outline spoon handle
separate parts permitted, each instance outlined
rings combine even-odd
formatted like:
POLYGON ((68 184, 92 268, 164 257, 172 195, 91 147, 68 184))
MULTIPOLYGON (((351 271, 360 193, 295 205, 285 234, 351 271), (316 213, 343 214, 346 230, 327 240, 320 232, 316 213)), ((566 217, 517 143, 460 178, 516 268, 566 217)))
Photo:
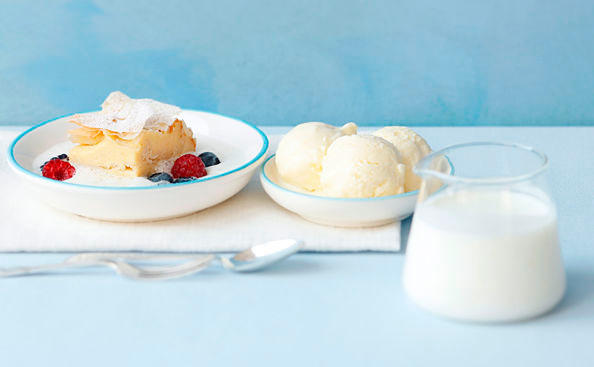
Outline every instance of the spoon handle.
POLYGON ((0 277, 10 277, 31 274, 40 273, 67 268, 86 267, 102 266, 103 264, 96 262, 60 262, 62 263, 47 264, 35 266, 26 266, 0 269, 0 277))
POLYGON ((206 256, 202 254, 166 253, 148 253, 126 252, 89 252, 87 253, 80 253, 72 256, 66 259, 66 262, 84 262, 89 261, 93 262, 98 260, 107 259, 136 260, 163 260, 186 259, 198 258, 206 256))

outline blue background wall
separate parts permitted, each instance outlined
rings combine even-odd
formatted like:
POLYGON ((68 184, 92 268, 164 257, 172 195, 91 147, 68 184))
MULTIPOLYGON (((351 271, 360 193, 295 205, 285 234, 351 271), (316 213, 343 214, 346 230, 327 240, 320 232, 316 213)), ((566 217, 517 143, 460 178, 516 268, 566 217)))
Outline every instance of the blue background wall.
POLYGON ((31 1, 3 0, 0 4, 0 124, 29 124, 67 113, 96 109, 108 92, 119 89, 135 97, 149 97, 191 108, 216 111, 260 124, 292 124, 312 120, 340 123, 348 121, 371 124, 398 122, 414 125, 493 125, 594 125, 594 0, 535 1, 464 1, 460 0, 368 1, 347 0, 335 1, 230 0, 204 1, 31 1))

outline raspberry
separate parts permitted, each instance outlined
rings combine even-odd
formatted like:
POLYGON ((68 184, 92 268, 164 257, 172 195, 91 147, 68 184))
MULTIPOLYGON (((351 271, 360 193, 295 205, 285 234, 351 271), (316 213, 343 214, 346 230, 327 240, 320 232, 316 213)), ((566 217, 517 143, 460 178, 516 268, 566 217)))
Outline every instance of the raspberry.
POLYGON ((50 161, 56 159, 57 159, 68 162, 69 160, 69 158, 67 154, 60 154, 60 155, 50 158, 51 159, 45 162, 44 163, 44 164, 40 166, 40 169, 43 170, 44 166, 50 161))
POLYGON ((192 154, 185 154, 177 159, 172 167, 171 174, 174 178, 191 177, 199 178, 207 175, 204 163, 200 158, 192 154))
POLYGON ((60 159, 55 158, 50 160, 43 166, 42 173, 43 176, 52 179, 62 181, 71 178, 75 173, 75 168, 69 163, 60 159))

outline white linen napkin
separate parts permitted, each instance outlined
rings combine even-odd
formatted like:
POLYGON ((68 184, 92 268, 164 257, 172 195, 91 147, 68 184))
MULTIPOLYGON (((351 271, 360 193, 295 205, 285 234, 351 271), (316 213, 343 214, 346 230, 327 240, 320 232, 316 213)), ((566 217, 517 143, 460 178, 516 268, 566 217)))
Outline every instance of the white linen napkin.
MULTIPOLYGON (((305 250, 325 252, 371 251, 400 251, 400 223, 372 228, 336 228, 311 223, 277 205, 263 191, 257 174, 239 194, 219 205, 185 217, 162 221, 142 223, 119 223, 96 221, 56 210, 36 201, 19 184, 7 164, 6 150, 11 141, 22 129, 0 128, 0 191, 2 199, 0 205, 0 252, 34 252, 127 251, 198 252, 221 252, 240 251, 254 244, 275 239, 289 238, 302 239, 305 243, 305 250)), ((281 136, 274 135, 269 137, 273 147, 281 136)))

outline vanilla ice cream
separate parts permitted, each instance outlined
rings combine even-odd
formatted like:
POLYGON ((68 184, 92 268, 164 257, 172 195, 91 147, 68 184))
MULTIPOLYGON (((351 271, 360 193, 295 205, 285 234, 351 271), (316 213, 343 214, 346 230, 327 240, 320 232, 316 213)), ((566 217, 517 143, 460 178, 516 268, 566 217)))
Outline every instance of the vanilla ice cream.
POLYGON ((320 122, 307 122, 297 126, 284 136, 280 142, 276 154, 276 164, 280 177, 288 183, 309 191, 314 191, 319 189, 320 185, 320 174, 322 167, 322 161, 330 145, 337 139, 343 136, 356 134, 357 130, 357 126, 353 123, 349 123, 340 128, 320 122))
POLYGON ((405 189, 407 192, 419 189, 421 182, 421 178, 414 174, 412 169, 419 160, 431 152, 431 149, 424 139, 414 131, 404 126, 389 126, 378 130, 372 134, 386 140, 393 144, 399 152, 402 161, 406 166, 406 170, 405 189))
POLYGON ((320 177, 321 188, 319 194, 335 197, 358 198, 375 197, 399 194, 404 192, 405 174, 405 166, 400 163, 398 152, 392 144, 381 138, 369 135, 353 135, 340 137, 334 141, 328 149, 322 163, 322 169, 320 177))

